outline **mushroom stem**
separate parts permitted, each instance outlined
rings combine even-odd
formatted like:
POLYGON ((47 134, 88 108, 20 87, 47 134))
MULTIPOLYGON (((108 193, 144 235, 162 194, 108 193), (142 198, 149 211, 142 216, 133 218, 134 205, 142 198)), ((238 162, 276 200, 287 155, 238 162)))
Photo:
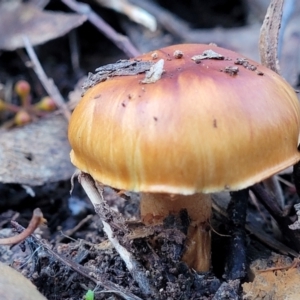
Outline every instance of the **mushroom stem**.
POLYGON ((182 259, 190 267, 200 272, 208 271, 210 267, 211 247, 211 236, 209 226, 209 222, 211 215, 211 198, 209 194, 201 194, 199 193, 191 195, 168 194, 154 193, 141 193, 141 203, 140 207, 141 211, 141 218, 146 225, 163 223, 161 222, 171 213, 176 214, 180 212, 181 210, 186 209, 191 221, 188 230, 185 245, 185 250, 182 259))

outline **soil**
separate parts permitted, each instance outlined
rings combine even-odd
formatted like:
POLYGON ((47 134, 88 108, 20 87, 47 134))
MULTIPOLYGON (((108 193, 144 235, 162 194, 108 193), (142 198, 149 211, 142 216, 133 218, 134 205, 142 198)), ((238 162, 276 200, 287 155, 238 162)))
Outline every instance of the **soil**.
MULTIPOLYGON (((239 280, 226 281, 224 274, 230 247, 227 235, 230 230, 230 222, 222 214, 215 212, 211 225, 213 229, 212 240, 212 267, 210 272, 201 274, 190 269, 180 260, 183 250, 183 243, 189 218, 184 210, 179 216, 169 216, 162 226, 153 227, 141 236, 137 235, 128 239, 126 245, 141 265, 155 292, 141 289, 128 271, 123 261, 108 241, 103 231, 102 223, 80 185, 76 181, 70 196, 71 180, 67 180, 51 183, 29 189, 19 184, 0 184, 0 224, 2 230, 11 228, 10 220, 15 220, 26 228, 32 216, 32 212, 37 206, 41 209, 48 224, 40 227, 36 233, 37 238, 29 238, 24 243, 10 247, 0 247, 0 260, 12 266, 32 281, 47 299, 84 299, 88 290, 94 290, 96 299, 230 299, 241 299, 242 293, 239 280), (34 197, 29 191, 34 191, 34 197)), ((74 31, 79 42, 80 58, 80 66, 76 69, 71 61, 70 34, 34 48, 47 75, 53 79, 59 90, 66 99, 79 79, 103 65, 126 58, 122 52, 109 40, 102 35, 87 21, 74 31)), ((161 1, 157 2, 179 17, 188 20, 193 28, 208 28, 220 26, 227 28, 242 26, 247 23, 248 12, 245 1, 227 1, 224 9, 224 1, 200 1, 184 1, 161 1), (196 18, 195 10, 201 12, 196 18)), ((33 98, 37 99, 45 93, 35 74, 24 65, 22 50, 8 52, 4 51, 0 53, 0 78, 2 83, 15 82, 20 79, 25 79, 30 82, 33 90, 33 98)), ((139 194, 127 192, 123 194, 106 186, 104 193, 104 198, 112 211, 117 211, 127 220, 126 224, 130 232, 138 232, 143 226, 139 221, 139 194)), ((86 1, 92 6, 94 10, 118 31, 127 35, 132 26, 138 26, 119 14, 86 1)), ((253 221, 257 228, 269 235, 271 230, 271 216, 261 204, 251 202, 248 209, 248 222, 253 221)), ((247 262, 270 255, 271 248, 262 244, 254 235, 247 234, 247 262)), ((283 185, 286 200, 290 207, 298 200, 294 189, 283 185)), ((65 6, 57 1, 51 1, 45 9, 69 11, 65 6)), ((158 39, 181 42, 177 37, 165 33, 158 39)), ((156 44, 150 37, 147 41, 149 49, 155 48, 156 44)), ((292 182, 291 174, 287 174, 285 179, 292 182)))

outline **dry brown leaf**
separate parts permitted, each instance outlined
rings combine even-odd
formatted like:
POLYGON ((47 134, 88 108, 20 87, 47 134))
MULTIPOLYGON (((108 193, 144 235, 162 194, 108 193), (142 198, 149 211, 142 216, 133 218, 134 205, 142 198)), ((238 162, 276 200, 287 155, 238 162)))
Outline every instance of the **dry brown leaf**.
POLYGON ((298 300, 300 293, 300 276, 299 267, 296 265, 292 265, 291 260, 287 257, 274 254, 269 260, 263 259, 259 259, 252 263, 250 267, 253 277, 254 277, 253 282, 242 284, 244 294, 243 299, 248 300, 274 299, 279 300, 298 300))
POLYGON ((70 161, 69 156, 70 148, 67 137, 67 122, 63 116, 53 114, 26 126, 9 130, 0 129, 0 182, 7 183, 14 183, 23 184, 31 186, 35 186, 44 184, 48 182, 57 182, 61 180, 65 180, 70 178, 75 170, 70 161))
POLYGON ((41 44, 64 35, 74 28, 79 26, 86 20, 86 16, 72 13, 53 12, 49 11, 43 11, 37 7, 28 3, 20 3, 20 1, 7 1, 0 3, 0 49, 12 51, 25 46, 22 37, 24 34, 28 37, 32 45, 36 45, 41 44))
POLYGON ((0 262, 0 300, 12 300, 10 299, 18 300, 33 300, 31 299, 40 300, 47 300, 44 296, 38 292, 35 286, 26 278, 21 274, 12 268, 0 262))

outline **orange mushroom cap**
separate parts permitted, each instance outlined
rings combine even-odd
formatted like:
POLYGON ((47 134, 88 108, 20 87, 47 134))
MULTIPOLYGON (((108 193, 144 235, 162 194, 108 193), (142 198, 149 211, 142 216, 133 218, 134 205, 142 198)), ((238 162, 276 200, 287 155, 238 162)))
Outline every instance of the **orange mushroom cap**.
POLYGON ((138 57, 139 60, 156 62, 155 58, 164 60, 164 72, 158 81, 148 84, 142 84, 145 74, 113 77, 88 89, 72 115, 69 127, 69 140, 72 148, 71 159, 74 165, 102 183, 116 188, 136 191, 187 194, 199 192, 214 192, 226 189, 237 190, 247 187, 264 179, 299 161, 300 155, 298 151, 300 120, 300 107, 294 91, 287 82, 274 72, 249 59, 245 62, 245 57, 237 53, 212 45, 187 44, 167 47, 138 57), (225 59, 204 59, 197 63, 191 58, 200 55, 207 50, 213 50, 225 59), (181 58, 172 56, 177 49, 184 54, 181 58))

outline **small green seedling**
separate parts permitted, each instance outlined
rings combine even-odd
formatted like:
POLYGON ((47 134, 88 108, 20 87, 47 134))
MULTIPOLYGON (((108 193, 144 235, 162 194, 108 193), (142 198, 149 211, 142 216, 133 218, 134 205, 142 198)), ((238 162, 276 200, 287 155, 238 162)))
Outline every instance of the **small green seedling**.
POLYGON ((88 290, 85 295, 84 298, 86 300, 94 300, 94 291, 90 290, 88 290))

